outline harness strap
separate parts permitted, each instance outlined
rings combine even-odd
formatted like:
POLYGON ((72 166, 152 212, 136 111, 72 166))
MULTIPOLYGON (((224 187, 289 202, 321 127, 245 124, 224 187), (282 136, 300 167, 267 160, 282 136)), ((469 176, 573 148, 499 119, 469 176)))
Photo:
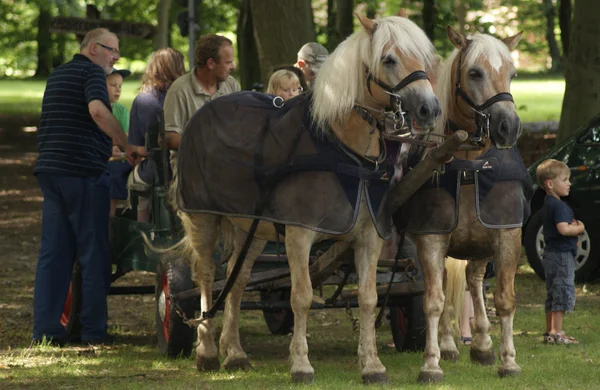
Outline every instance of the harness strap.
POLYGON ((356 113, 371 126, 378 129, 379 131, 383 131, 384 127, 384 125, 372 114, 367 110, 361 106, 355 105, 353 108, 356 113))
POLYGON ((389 93, 396 93, 409 84, 413 82, 418 80, 425 79, 429 80, 429 78, 425 72, 421 70, 414 71, 398 83, 396 86, 392 87, 388 84, 375 77, 368 68, 365 68, 365 72, 367 77, 367 87, 370 94, 372 95, 370 84, 370 82, 373 82, 389 93))

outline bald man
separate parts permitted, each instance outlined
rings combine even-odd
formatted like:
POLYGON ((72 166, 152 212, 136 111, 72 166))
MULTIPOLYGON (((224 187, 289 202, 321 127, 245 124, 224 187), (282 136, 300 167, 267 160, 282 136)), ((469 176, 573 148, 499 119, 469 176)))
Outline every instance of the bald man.
POLYGON ((71 61, 56 68, 49 77, 43 97, 40 127, 37 132, 39 154, 34 170, 43 195, 42 235, 35 280, 33 341, 38 342, 45 338, 52 343, 61 345, 68 341, 65 327, 60 323, 75 259, 80 265, 82 274, 81 341, 91 344, 105 343, 106 339, 107 319, 107 304, 106 297, 110 283, 111 266, 109 256, 109 191, 107 167, 113 143, 124 149, 129 160, 133 161, 135 148, 128 144, 126 134, 112 113, 105 76, 111 73, 115 63, 120 57, 118 37, 108 30, 100 28, 88 32, 81 43, 80 51, 71 61))

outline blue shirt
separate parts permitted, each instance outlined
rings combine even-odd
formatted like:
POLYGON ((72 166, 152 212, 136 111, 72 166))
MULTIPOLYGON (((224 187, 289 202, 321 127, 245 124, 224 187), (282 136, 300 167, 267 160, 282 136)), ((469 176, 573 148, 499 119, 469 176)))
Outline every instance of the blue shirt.
MULTIPOLYGON (((150 91, 142 91, 135 98, 131 108, 128 140, 130 144, 138 146, 145 146, 145 137, 150 126, 159 122, 161 112, 163 108, 166 92, 150 91)), ((153 172, 148 160, 145 159, 140 162, 138 169, 138 173, 141 179, 147 183, 152 183, 153 177, 153 172)))
POLYGON ((76 54, 71 61, 56 68, 49 76, 43 98, 40 126, 37 132, 39 155, 34 170, 35 174, 46 173, 70 176, 97 176, 106 171, 108 161, 111 155, 112 141, 97 125, 89 112, 88 104, 94 100, 100 100, 111 111, 111 106, 108 95, 105 71, 84 55, 76 54))
POLYGON ((546 195, 544 201, 544 206, 543 233, 547 250, 555 252, 571 252, 575 256, 577 253, 577 237, 568 236, 564 236, 559 233, 556 226, 559 223, 564 222, 571 224, 575 218, 572 210, 565 202, 550 195, 546 195))

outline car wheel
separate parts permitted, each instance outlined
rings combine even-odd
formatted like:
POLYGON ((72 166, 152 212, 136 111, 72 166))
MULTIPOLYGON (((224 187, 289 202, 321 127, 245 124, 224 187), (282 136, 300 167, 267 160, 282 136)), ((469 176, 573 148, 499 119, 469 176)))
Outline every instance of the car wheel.
MULTIPOLYGON (((160 353, 172 358, 190 356, 195 338, 195 329, 187 325, 171 303, 169 296, 184 291, 194 288, 189 265, 183 261, 171 260, 158 263, 156 276, 157 282, 155 290, 156 302, 156 328, 160 353)), ((187 318, 194 318, 195 312, 195 302, 192 298, 178 303, 187 318)))
MULTIPOLYGON (((538 276, 545 280, 544 267, 543 268, 542 257, 545 246, 545 242, 543 234, 543 213, 540 209, 531 218, 526 228, 524 239, 524 244, 528 262, 538 276)), ((586 228, 583 234, 578 237, 578 250, 575 259, 575 282, 581 283, 595 279, 598 275, 598 263, 600 259, 600 253, 598 253, 598 245, 593 245, 589 234, 586 228)))
POLYGON ((64 326, 67 333, 68 338, 73 341, 79 340, 81 336, 81 331, 82 327, 80 318, 82 299, 82 282, 81 269, 77 261, 74 265, 68 294, 60 320, 61 325, 64 326))
MULTIPOLYGON (((274 335, 286 335, 293 331, 294 321, 294 314, 292 309, 285 309, 273 310, 263 309, 263 315, 266 324, 270 331, 274 335)), ((289 301, 291 294, 291 288, 284 288, 273 291, 263 290, 260 291, 261 302, 266 302, 289 301)))

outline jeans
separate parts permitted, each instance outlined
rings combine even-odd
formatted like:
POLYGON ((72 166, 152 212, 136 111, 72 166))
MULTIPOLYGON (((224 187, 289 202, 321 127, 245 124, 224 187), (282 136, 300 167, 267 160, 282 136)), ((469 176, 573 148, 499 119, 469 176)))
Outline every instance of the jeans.
POLYGON ((105 339, 107 324, 107 295, 110 284, 111 267, 109 253, 109 190, 107 174, 93 177, 77 177, 46 174, 38 174, 37 178, 44 197, 43 205, 41 246, 36 271, 34 298, 34 316, 33 339, 40 339, 44 336, 58 340, 66 339, 66 331, 60 322, 69 288, 73 266, 76 259, 80 263, 82 275, 82 306, 80 318, 82 326, 81 338, 88 341, 105 339))

